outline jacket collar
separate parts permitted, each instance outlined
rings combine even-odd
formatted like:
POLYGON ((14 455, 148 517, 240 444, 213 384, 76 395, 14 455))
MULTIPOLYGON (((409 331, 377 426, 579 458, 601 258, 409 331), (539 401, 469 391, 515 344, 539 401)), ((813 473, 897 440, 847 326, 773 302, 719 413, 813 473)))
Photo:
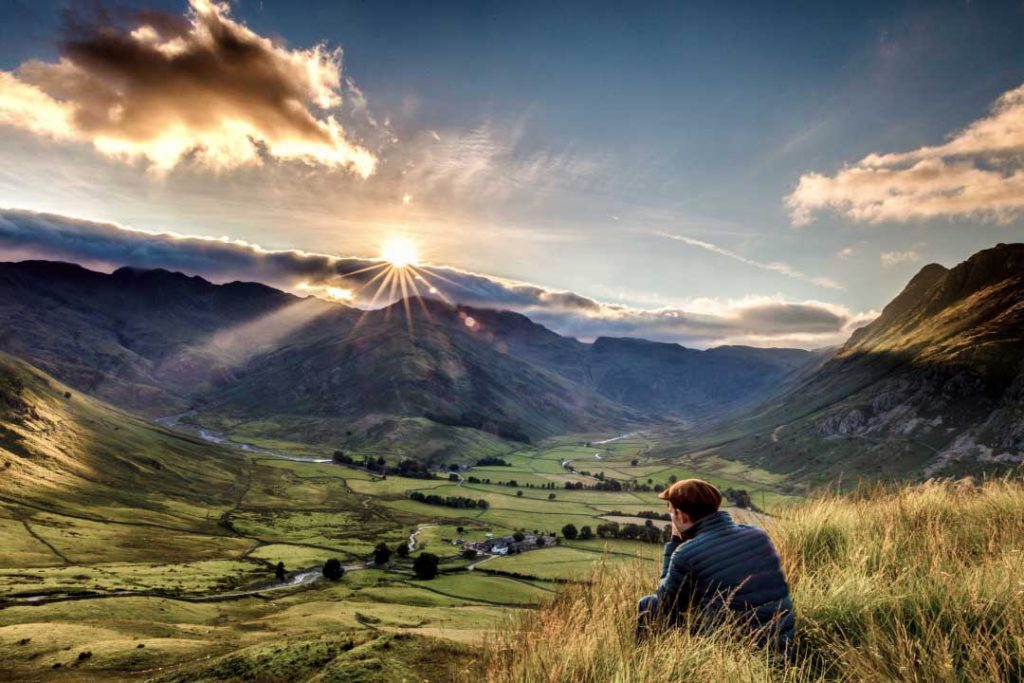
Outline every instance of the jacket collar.
POLYGON ((720 530, 732 528, 736 526, 729 512, 723 509, 699 519, 692 527, 685 532, 684 536, 684 540, 689 540, 703 533, 715 530, 720 530))

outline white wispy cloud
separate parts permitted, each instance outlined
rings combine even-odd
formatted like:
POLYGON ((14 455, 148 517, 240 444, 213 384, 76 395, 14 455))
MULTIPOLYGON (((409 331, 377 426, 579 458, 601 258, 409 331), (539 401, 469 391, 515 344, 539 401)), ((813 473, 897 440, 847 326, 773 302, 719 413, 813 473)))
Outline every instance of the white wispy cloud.
POLYGON ((842 290, 846 288, 828 277, 811 276, 799 271, 788 263, 777 261, 761 261, 749 258, 736 252, 709 242, 685 236, 663 232, 657 232, 658 236, 673 240, 717 254, 756 268, 777 273, 792 278, 805 281, 827 289, 842 290))
POLYGON ((1005 223, 1024 215, 1024 89, 1023 85, 1002 95, 993 103, 989 115, 950 135, 944 144, 899 153, 871 154, 830 176, 816 172, 803 174, 795 190, 785 199, 795 225, 810 223, 817 211, 832 210, 858 222, 878 223, 888 221, 901 222, 942 217, 970 217, 1005 223))
POLYGON ((905 263, 915 263, 921 260, 921 255, 914 249, 902 251, 885 251, 880 254, 880 261, 883 266, 890 267, 905 263))

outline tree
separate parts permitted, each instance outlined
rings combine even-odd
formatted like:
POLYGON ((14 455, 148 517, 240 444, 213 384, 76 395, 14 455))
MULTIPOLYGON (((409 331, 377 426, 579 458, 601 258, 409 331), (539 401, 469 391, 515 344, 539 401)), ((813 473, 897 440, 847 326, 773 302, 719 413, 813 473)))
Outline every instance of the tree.
POLYGON ((525 539, 525 535, 520 531, 516 531, 513 535, 513 539, 517 542, 521 542, 525 539))
POLYGON ((465 529, 462 525, 456 528, 457 534, 462 535, 465 533, 465 529))
POLYGON ((554 500, 556 498, 556 494, 552 493, 551 492, 548 496, 549 501, 550 500, 554 500))
POLYGON ((401 558, 407 558, 409 554, 409 550, 407 542, 402 542, 397 545, 395 549, 395 553, 401 558))
POLYGON ((546 543, 546 539, 542 536, 537 536, 536 539, 535 543, 538 548, 543 547, 546 543))
POLYGON ((594 538, 594 533, 592 529, 589 525, 584 525, 580 530, 579 536, 580 540, 589 540, 594 538))
POLYGON ((518 490, 516 494, 518 498, 519 497, 523 497, 524 494, 522 490, 518 490))
POLYGON ((324 577, 332 581, 338 581, 343 577, 345 570, 340 561, 336 558, 330 558, 324 565, 322 571, 324 577))
POLYGON ((285 567, 283 562, 278 562, 275 569, 275 577, 276 581, 280 582, 284 582, 286 579, 286 574, 285 567))
POLYGON ((417 577, 421 579, 428 580, 435 578, 438 573, 439 558, 435 554, 423 552, 415 559, 413 566, 414 571, 417 577))
POLYGON ((465 559, 471 560, 477 557, 478 553, 477 549, 471 548, 465 548, 462 552, 462 557, 465 559))
POLYGON ((572 523, 565 525, 562 529, 562 535, 568 540, 574 540, 578 537, 579 533, 577 529, 572 523))
POLYGON ((639 460, 637 459, 632 459, 631 461, 631 465, 635 467, 638 466, 639 462, 639 460))
POLYGON ((376 565, 384 565, 389 562, 391 555, 391 551, 385 543, 381 542, 375 546, 373 553, 373 560, 376 565))

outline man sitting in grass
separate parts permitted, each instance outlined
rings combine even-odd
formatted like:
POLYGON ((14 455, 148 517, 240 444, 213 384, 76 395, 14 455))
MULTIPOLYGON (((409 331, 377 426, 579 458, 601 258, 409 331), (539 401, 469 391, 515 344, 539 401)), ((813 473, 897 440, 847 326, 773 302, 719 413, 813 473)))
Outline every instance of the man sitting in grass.
POLYGON ((735 523, 728 512, 719 509, 723 497, 715 486, 697 478, 677 482, 658 495, 667 502, 672 524, 672 537, 665 547, 662 571, 657 594, 642 598, 639 603, 639 633, 642 637, 655 623, 678 626, 689 622, 705 633, 729 620, 752 628, 758 645, 785 649, 794 634, 795 616, 788 586, 775 548, 766 533, 760 529, 735 523), (686 620, 688 610, 693 619, 686 620))

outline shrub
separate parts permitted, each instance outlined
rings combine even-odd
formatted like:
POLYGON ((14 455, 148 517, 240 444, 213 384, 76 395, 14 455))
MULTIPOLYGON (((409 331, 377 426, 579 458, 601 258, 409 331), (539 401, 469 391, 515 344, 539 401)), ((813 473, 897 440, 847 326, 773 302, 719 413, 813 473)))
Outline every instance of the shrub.
POLYGON ((423 552, 414 560, 413 569, 417 577, 421 579, 428 580, 435 578, 438 573, 439 558, 435 554, 423 552))
POLYGON ((322 573, 325 578, 332 581, 339 581, 343 576, 346 571, 338 558, 331 558, 323 565, 322 573))
POLYGON ((373 553, 373 560, 375 564, 380 565, 386 564, 390 561, 391 551, 385 543, 381 542, 375 546, 373 553))

